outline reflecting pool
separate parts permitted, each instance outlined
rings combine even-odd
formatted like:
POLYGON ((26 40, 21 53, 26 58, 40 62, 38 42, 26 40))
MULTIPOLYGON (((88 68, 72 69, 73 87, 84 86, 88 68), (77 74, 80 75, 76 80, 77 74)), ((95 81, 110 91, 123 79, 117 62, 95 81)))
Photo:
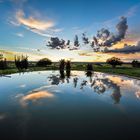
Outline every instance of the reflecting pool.
POLYGON ((73 71, 65 73, 57 71, 42 71, 40 72, 35 72, 15 74, 7 77, 0 77, 0 139, 4 140, 8 139, 17 140, 66 140, 97 140, 112 139, 116 138, 121 139, 132 139, 134 140, 139 138, 140 122, 140 80, 133 79, 122 76, 117 76, 109 74, 99 73, 93 73, 81 71, 73 71))

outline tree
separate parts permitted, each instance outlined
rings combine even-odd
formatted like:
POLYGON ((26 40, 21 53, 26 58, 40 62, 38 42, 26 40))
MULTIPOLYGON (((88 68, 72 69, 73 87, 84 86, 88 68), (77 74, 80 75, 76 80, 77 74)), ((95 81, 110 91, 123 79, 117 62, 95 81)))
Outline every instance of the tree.
POLYGON ((140 62, 136 60, 133 60, 131 64, 132 64, 133 67, 140 67, 140 62))
POLYGON ((59 69, 60 71, 64 71, 65 67, 65 60, 63 59, 62 58, 59 62, 59 69))
POLYGON ((67 60, 66 63, 66 72, 67 78, 71 78, 70 77, 71 73, 70 75, 71 67, 71 61, 67 60))
POLYGON ((122 65, 123 62, 118 58, 114 57, 107 59, 106 63, 111 65, 112 67, 113 68, 114 68, 118 65, 122 65))
POLYGON ((70 71, 71 69, 71 63, 68 59, 66 62, 66 71, 70 71))
POLYGON ((48 65, 51 65, 52 63, 52 61, 51 60, 47 58, 42 58, 44 59, 39 60, 36 65, 40 67, 42 67, 40 66, 44 67, 48 65))
POLYGON ((20 56, 15 56, 15 64, 18 70, 28 69, 29 62, 28 61, 28 56, 22 56, 24 55, 20 56))
POLYGON ((85 70, 89 71, 93 71, 93 67, 92 64, 87 64, 87 69, 85 70))
POLYGON ((5 59, 1 53, 0 56, 0 69, 2 69, 2 70, 7 68, 7 62, 6 57, 5 59))

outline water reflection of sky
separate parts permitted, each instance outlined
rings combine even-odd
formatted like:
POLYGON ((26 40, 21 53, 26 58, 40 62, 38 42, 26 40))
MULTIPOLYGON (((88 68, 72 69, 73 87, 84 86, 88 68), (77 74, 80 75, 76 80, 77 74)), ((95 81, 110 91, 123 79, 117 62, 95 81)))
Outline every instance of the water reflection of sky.
POLYGON ((95 73, 90 75, 86 75, 86 73, 81 71, 73 71, 69 74, 65 73, 60 73, 57 71, 49 71, 45 72, 37 72, 22 74, 13 74, 11 78, 9 77, 1 77, 0 82, 1 88, 0 86, 1 95, 0 93, 1 99, 9 97, 18 97, 18 94, 21 95, 23 94, 24 98, 29 97, 35 98, 37 101, 37 96, 42 96, 39 98, 43 98, 43 92, 44 94, 44 98, 46 98, 46 94, 47 92, 55 95, 55 91, 59 91, 59 93, 75 94, 77 93, 84 94, 90 96, 95 96, 101 98, 101 100, 105 100, 109 98, 113 100, 114 103, 121 103, 121 97, 123 101, 124 100, 137 101, 136 97, 137 98, 139 99, 140 95, 140 80, 133 79, 121 76, 110 75, 101 73, 95 73))
MULTIPOLYGON (((52 125, 53 122, 58 123, 54 116, 57 116, 59 122, 63 117, 65 124, 65 119, 69 118, 73 113, 74 119, 78 118, 82 120, 83 118, 80 113, 87 114, 84 119, 88 119, 92 123, 98 121, 98 117, 109 123, 111 121, 115 121, 111 117, 115 118, 116 120, 120 122, 120 128, 122 123, 127 123, 128 119, 130 121, 129 123, 137 122, 139 125, 140 109, 139 110, 140 102, 140 80, 133 79, 121 76, 117 76, 108 74, 100 73, 94 73, 78 71, 65 72, 65 73, 57 71, 46 71, 42 72, 36 72, 21 74, 14 74, 9 77, 0 77, 0 123, 6 121, 4 125, 8 123, 15 118, 16 118, 18 122, 24 133, 25 129, 29 128, 28 123, 31 122, 34 124, 33 120, 44 118, 43 120, 46 121, 44 117, 45 117, 49 120, 49 124, 52 125), (120 115, 121 116, 125 117, 120 119, 120 115), (100 117, 104 115, 104 118, 100 117)), ((2 124, 0 130, 2 129, 2 124)))

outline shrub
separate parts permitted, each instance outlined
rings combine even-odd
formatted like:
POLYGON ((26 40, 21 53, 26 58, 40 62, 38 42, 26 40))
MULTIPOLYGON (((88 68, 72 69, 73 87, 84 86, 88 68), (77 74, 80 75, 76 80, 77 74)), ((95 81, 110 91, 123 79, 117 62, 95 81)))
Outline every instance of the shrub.
POLYGON ((52 61, 51 60, 47 58, 42 58, 44 59, 39 60, 36 65, 40 67, 44 67, 48 65, 51 65, 52 63, 52 61))

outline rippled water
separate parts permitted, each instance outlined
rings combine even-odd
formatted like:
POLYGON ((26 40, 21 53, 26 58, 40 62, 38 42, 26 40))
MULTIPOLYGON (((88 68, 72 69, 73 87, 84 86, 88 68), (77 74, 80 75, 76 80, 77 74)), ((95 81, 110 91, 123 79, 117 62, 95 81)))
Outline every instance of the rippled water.
POLYGON ((134 140, 139 137, 140 123, 140 80, 133 79, 125 77, 99 73, 91 74, 79 71, 73 71, 70 73, 65 74, 58 71, 47 71, 43 72, 36 72, 20 74, 14 74, 9 77, 0 77, 0 139, 4 140, 7 138, 15 140, 33 140, 37 139, 44 140, 62 139, 67 140, 69 139, 74 140, 87 140, 110 139, 118 138, 119 139, 128 139, 132 138, 134 140))

